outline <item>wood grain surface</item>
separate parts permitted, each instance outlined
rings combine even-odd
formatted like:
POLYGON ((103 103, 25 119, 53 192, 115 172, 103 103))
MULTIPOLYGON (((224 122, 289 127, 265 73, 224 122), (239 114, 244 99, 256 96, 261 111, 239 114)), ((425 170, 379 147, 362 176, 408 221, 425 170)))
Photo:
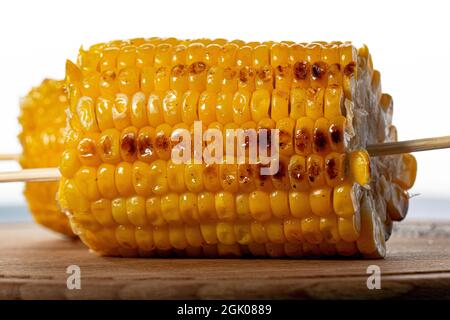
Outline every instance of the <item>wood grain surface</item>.
POLYGON ((0 225, 0 299, 236 299, 327 299, 436 298, 441 299, 450 298, 450 224, 441 222, 402 222, 388 243, 388 257, 383 260, 351 260, 347 259, 309 260, 272 260, 250 259, 241 260, 149 259, 129 259, 100 257, 88 251, 80 241, 68 240, 32 224, 12 224, 0 225), (78 265, 81 270, 81 290, 68 290, 66 283, 68 275, 65 271, 69 265, 78 265), (367 268, 370 264, 381 267, 381 290, 371 290, 367 289, 367 268))

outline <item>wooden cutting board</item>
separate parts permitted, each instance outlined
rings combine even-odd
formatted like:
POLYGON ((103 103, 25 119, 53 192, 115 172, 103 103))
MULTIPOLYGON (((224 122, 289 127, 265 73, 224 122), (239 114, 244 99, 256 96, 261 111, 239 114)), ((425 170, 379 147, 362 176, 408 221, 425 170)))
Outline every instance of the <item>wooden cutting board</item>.
POLYGON ((399 224, 388 244, 388 257, 383 260, 267 260, 255 259, 235 260, 153 259, 129 259, 100 257, 90 252, 78 241, 68 240, 32 224, 12 224, 0 225, 0 299, 232 299, 236 298, 249 299, 271 298, 276 299, 306 299, 317 298, 324 299, 373 298, 450 298, 450 223, 428 222, 404 222, 399 224), (71 265, 79 265, 81 273, 81 289, 68 290, 66 268, 71 265), (368 290, 367 285, 367 267, 375 264, 381 269, 381 289, 368 290))

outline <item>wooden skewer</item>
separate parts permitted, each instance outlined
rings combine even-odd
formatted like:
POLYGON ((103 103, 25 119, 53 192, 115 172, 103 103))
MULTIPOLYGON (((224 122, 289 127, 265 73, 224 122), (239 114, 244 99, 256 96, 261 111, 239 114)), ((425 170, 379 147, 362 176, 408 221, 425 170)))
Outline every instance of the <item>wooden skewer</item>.
POLYGON ((61 175, 58 168, 37 168, 33 169, 24 169, 19 171, 7 172, 0 172, 0 182, 20 182, 41 181, 39 182, 48 181, 58 181, 61 175))
POLYGON ((439 149, 450 148, 450 136, 445 136, 441 137, 437 137, 396 142, 390 142, 370 145, 365 148, 371 156, 378 156, 398 154, 431 150, 439 149))
MULTIPOLYGON (((371 156, 378 156, 389 155, 421 151, 450 148, 450 136, 446 136, 444 137, 439 137, 413 140, 369 145, 365 148, 371 156)), ((25 169, 13 172, 0 172, 0 182, 16 182, 39 181, 58 181, 61 176, 59 170, 56 168, 37 168, 35 169, 25 169)))
POLYGON ((7 160, 14 161, 18 161, 20 157, 20 154, 0 154, 0 161, 7 160))

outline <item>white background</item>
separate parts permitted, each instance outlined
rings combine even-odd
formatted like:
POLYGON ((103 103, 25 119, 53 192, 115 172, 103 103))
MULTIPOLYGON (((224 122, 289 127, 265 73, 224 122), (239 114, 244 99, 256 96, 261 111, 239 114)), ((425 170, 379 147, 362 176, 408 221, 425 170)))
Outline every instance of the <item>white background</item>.
MULTIPOLYGON (((448 97, 450 89, 450 42, 447 35, 450 28, 449 1, 324 1, 285 1, 281 0, 263 1, 226 0, 216 1, 134 1, 130 0, 112 1, 58 1, 41 0, 37 1, 0 1, 0 152, 21 152, 16 138, 19 128, 17 121, 19 98, 45 77, 63 78, 65 59, 75 59, 78 47, 119 38, 146 37, 150 36, 189 38, 203 37, 251 40, 291 40, 300 42, 318 40, 350 40, 359 45, 364 43, 368 45, 373 55, 375 67, 381 71, 383 89, 394 97, 394 121, 398 128, 400 139, 410 139, 443 135, 450 135, 450 101, 448 97)), ((415 188, 411 191, 422 194, 412 201, 412 206, 422 199, 433 199, 450 200, 450 150, 416 153, 420 165, 415 188)), ((0 185, 0 205, 22 203, 21 184, 0 185)), ((1 163, 0 170, 15 169, 14 163, 1 163)), ((449 201, 441 205, 441 211, 450 211, 449 201)), ((409 216, 420 215, 412 209, 409 216)), ((424 212, 432 217, 434 212, 424 212)))

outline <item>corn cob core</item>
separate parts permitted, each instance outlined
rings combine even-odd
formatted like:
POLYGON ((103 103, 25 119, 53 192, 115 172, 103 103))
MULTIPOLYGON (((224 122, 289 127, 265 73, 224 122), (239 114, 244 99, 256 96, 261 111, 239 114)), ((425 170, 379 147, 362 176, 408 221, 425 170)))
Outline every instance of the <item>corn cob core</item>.
POLYGON ((62 177, 59 193, 61 206, 68 212, 73 230, 93 250, 103 255, 136 256, 162 256, 174 254, 196 257, 262 256, 277 257, 332 256, 337 255, 376 258, 385 256, 385 241, 389 238, 393 220, 400 220, 405 216, 408 205, 407 189, 413 185, 416 169, 415 159, 410 155, 369 158, 364 148, 369 143, 396 140, 395 128, 392 124, 392 98, 381 93, 380 74, 373 67, 367 47, 357 50, 349 43, 251 42, 201 39, 186 40, 152 38, 96 44, 86 51, 81 48, 77 64, 68 62, 66 72, 70 109, 69 130, 60 167, 62 177), (170 160, 171 134, 177 128, 191 129, 195 120, 200 120, 205 128, 279 129, 280 168, 273 176, 259 176, 258 165, 236 164, 175 164, 170 160))
MULTIPOLYGON (((22 145, 23 151, 20 158, 20 163, 23 168, 54 167, 59 165, 61 154, 63 150, 64 138, 63 132, 66 125, 66 110, 68 106, 67 99, 64 88, 64 81, 46 79, 37 87, 33 88, 21 102, 21 113, 19 117, 19 121, 22 127, 22 131, 19 135, 19 139, 22 145)), ((24 194, 27 200, 29 208, 36 222, 53 230, 69 236, 73 236, 68 219, 60 210, 56 200, 56 193, 58 189, 58 182, 28 182, 25 186, 24 194)))

